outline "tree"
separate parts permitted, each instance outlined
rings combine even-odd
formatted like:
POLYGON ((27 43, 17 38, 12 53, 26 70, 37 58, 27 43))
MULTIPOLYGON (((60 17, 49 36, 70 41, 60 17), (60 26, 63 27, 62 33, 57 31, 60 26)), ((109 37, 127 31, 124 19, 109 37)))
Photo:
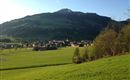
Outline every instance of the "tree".
POLYGON ((94 45, 95 49, 95 54, 98 58, 101 57, 108 55, 111 56, 113 55, 114 56, 116 52, 115 42, 117 37, 117 34, 114 30, 106 28, 105 30, 101 32, 99 36, 95 39, 94 45))
POLYGON ((126 52, 130 52, 130 25, 128 25, 124 27, 121 31, 118 36, 118 47, 117 45, 118 51, 120 48, 120 52, 124 52, 122 53, 126 52))
POLYGON ((83 62, 87 61, 89 58, 88 54, 88 50, 87 47, 84 47, 84 50, 82 58, 83 62))
POLYGON ((72 57, 73 63, 74 63, 78 64, 82 62, 82 60, 80 56, 79 49, 78 47, 77 47, 74 52, 73 59, 72 57))

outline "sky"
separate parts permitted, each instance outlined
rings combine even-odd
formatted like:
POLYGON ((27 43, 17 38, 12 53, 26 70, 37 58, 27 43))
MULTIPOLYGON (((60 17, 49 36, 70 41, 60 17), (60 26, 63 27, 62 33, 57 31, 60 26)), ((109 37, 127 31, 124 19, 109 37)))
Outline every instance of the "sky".
POLYGON ((103 16, 107 16, 110 17, 115 20, 122 21, 120 20, 125 20, 129 18, 130 18, 130 0, 0 0, 0 23, 1 23, 15 19, 21 18, 26 16, 28 15, 32 15, 42 13, 50 12, 54 12, 63 8, 67 8, 72 10, 75 11, 79 11, 87 13, 96 13, 103 16))

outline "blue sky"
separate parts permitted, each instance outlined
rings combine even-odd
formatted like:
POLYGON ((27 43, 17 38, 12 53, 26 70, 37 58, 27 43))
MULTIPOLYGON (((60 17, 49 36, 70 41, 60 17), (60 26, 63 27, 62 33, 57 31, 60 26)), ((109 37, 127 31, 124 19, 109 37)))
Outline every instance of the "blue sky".
POLYGON ((128 13, 128 9, 130 9, 130 0, 0 0, 0 23, 1 23, 14 19, 20 18, 25 16, 30 15, 41 13, 48 12, 53 12, 63 8, 68 8, 74 11, 78 11, 87 12, 96 13, 100 15, 111 17, 112 19, 119 20, 124 20, 130 17, 128 16, 130 13, 129 11, 128 13))

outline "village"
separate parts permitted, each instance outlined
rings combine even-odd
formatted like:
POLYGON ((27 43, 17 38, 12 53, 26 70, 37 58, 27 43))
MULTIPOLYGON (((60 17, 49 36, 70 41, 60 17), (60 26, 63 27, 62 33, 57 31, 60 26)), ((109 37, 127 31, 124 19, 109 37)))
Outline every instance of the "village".
POLYGON ((9 49, 13 48, 17 50, 19 48, 32 48, 33 51, 37 51, 50 50, 55 50, 59 48, 60 47, 68 47, 66 46, 73 47, 82 47, 92 45, 92 41, 88 40, 74 41, 66 39, 67 40, 57 40, 43 41, 28 42, 20 43, 0 43, 0 49, 9 49))

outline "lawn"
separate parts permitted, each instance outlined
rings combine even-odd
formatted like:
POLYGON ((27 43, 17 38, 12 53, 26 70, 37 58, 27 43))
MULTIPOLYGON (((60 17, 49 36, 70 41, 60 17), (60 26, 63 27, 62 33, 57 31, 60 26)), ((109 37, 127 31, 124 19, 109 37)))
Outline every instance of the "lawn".
MULTIPOLYGON (((2 50, 0 51, 1 59, 1 63, 0 80, 130 80, 130 54, 123 55, 121 56, 117 56, 99 59, 94 61, 82 63, 83 64, 74 64, 72 63, 72 59, 73 53, 75 48, 69 47, 65 48, 61 48, 57 50, 43 51, 33 51, 30 49, 23 49, 13 50, 15 49, 7 50, 2 50), (11 68, 14 70, 1 70, 4 69, 8 69, 6 68, 11 68)), ((84 48, 80 48, 81 53, 83 49, 84 48)))
POLYGON ((55 66, 42 67, 36 68, 25 69, 13 70, 1 71, 1 80, 130 80, 130 64, 129 66, 130 59, 130 55, 121 55, 123 56, 118 56, 107 58, 100 59, 95 61, 83 63, 81 64, 71 64, 55 66))
POLYGON ((1 50, 0 53, 0 58, 1 64, 0 69, 11 68, 20 67, 39 66, 49 65, 58 64, 67 64, 72 63, 72 57, 74 50, 74 48, 69 47, 67 48, 59 48, 58 50, 42 51, 32 51, 32 49, 22 49, 14 50, 16 49, 1 50))

